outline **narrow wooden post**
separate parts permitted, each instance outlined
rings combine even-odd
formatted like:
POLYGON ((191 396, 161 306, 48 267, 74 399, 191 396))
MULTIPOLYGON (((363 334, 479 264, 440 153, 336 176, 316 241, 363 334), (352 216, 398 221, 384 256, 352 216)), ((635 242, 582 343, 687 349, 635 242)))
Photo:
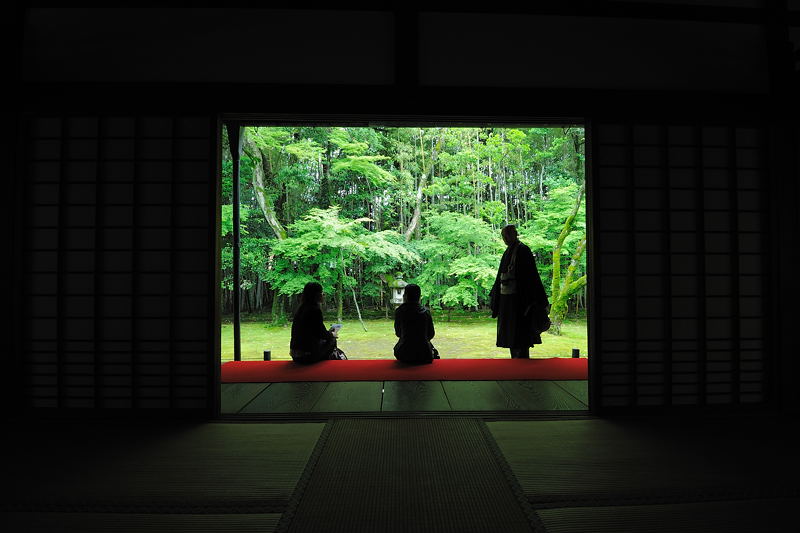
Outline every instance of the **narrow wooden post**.
POLYGON ((242 152, 243 129, 238 122, 228 122, 226 124, 233 166, 232 178, 233 182, 233 251, 233 297, 234 319, 233 329, 234 335, 234 361, 241 361, 241 343, 240 316, 241 312, 240 275, 240 160, 242 152))

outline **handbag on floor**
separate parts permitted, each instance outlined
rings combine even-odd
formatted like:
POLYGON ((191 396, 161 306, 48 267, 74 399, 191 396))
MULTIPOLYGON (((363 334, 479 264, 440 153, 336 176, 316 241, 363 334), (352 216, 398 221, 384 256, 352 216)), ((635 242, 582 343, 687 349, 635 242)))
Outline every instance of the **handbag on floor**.
POLYGON ((330 355, 329 359, 334 360, 347 360, 347 356, 346 355, 342 350, 337 347, 335 348, 334 348, 330 355))

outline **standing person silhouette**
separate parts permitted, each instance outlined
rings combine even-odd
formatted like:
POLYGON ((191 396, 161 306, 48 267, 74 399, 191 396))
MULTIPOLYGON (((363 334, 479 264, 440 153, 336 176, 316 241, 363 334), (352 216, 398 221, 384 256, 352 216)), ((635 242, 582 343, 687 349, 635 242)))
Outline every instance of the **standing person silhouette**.
POLYGON ((507 225, 500 231, 507 248, 501 259, 496 279, 490 294, 490 305, 493 318, 497 316, 497 347, 508 347, 512 358, 529 358, 529 348, 536 344, 541 344, 541 331, 547 329, 549 303, 532 252, 528 246, 519 241, 515 225, 507 225))
POLYGON ((395 321, 394 325, 396 334, 399 339, 394 348, 394 356, 400 361, 410 363, 431 363, 433 359, 439 358, 438 351, 432 346, 431 341, 435 334, 432 318, 429 310, 420 304, 421 290, 417 284, 408 284, 404 290, 404 303, 399 306, 395 312, 395 321))
POLYGON ((323 290, 321 284, 314 282, 309 282, 304 287, 301 297, 301 303, 293 317, 290 345, 290 354, 293 360, 298 363, 311 363, 328 359, 339 359, 336 341, 339 332, 325 328, 321 308, 323 300, 323 290))

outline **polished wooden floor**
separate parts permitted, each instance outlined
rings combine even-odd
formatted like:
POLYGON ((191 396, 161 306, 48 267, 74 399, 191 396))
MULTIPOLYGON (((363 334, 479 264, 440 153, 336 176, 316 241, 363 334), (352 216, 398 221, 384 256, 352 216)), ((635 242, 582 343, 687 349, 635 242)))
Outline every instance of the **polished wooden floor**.
POLYGON ((561 411, 580 411, 588 409, 588 381, 529 381, 381 381, 325 382, 239 383, 221 385, 221 411, 225 415, 246 414, 311 413, 363 412, 367 413, 392 412, 561 411))

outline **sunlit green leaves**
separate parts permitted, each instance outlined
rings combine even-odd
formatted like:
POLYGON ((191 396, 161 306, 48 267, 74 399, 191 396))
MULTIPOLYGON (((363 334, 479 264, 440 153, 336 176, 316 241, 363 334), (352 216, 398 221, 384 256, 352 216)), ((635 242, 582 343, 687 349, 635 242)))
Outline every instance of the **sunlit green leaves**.
POLYGON ((344 128, 334 128, 330 134, 329 141, 340 149, 347 156, 358 156, 364 154, 369 148, 369 144, 366 142, 360 142, 353 139, 350 132, 344 128))
POLYGON ((295 157, 299 161, 317 161, 321 156, 323 152, 323 147, 310 139, 303 139, 297 142, 285 145, 284 150, 289 154, 295 157))
MULTIPOLYGON (((221 236, 225 237, 233 233, 233 206, 230 204, 223 204, 221 207, 221 236)), ((245 206, 240 206, 240 235, 248 235, 246 223, 250 216, 251 210, 245 206)))
POLYGON ((368 179, 373 186, 377 186, 384 185, 393 181, 394 177, 391 173, 385 170, 376 164, 377 161, 382 161, 388 158, 384 156, 347 156, 334 162, 332 170, 337 173, 348 172, 356 176, 362 176, 368 179))
POLYGON ((274 243, 271 250, 275 257, 274 268, 264 276, 274 289, 284 294, 298 294, 306 282, 313 279, 321 283, 327 293, 331 293, 339 282, 348 287, 357 283, 351 272, 357 264, 368 265, 376 271, 387 271, 418 261, 418 256, 407 248, 400 235, 393 231, 369 232, 363 225, 369 218, 349 219, 340 216, 340 208, 335 206, 327 209, 311 209, 307 215, 289 227, 290 237, 274 243))
MULTIPOLYGON (((308 280, 319 280, 330 293, 335 285, 354 286, 363 306, 379 305, 382 291, 381 275, 398 271, 423 286, 423 297, 431 304, 450 308, 484 306, 503 248, 498 229, 509 222, 517 224, 522 240, 533 249, 548 292, 553 260, 552 251, 583 180, 585 134, 582 127, 482 128, 285 127, 246 127, 247 141, 241 163, 242 249, 243 287, 271 287, 285 294, 297 294, 308 280), (420 222, 408 243, 402 238, 413 220, 418 188, 423 181, 420 222), (285 235, 274 227, 285 228, 286 240, 274 239, 285 235)), ((586 229, 585 210, 582 206, 561 251, 563 272, 586 229)), ((223 206, 221 223, 223 278, 230 278, 231 207, 223 206)), ((226 151, 222 163, 223 204, 230 204, 232 196, 231 163, 226 151)), ((581 257, 575 279, 586 272, 585 259, 581 257)))
POLYGON ((423 292, 423 299, 434 307, 475 306, 485 300, 492 285, 503 246, 496 232, 485 222, 469 215, 447 212, 428 216, 424 237, 412 244, 424 261, 424 265, 414 280, 419 284, 423 292))

